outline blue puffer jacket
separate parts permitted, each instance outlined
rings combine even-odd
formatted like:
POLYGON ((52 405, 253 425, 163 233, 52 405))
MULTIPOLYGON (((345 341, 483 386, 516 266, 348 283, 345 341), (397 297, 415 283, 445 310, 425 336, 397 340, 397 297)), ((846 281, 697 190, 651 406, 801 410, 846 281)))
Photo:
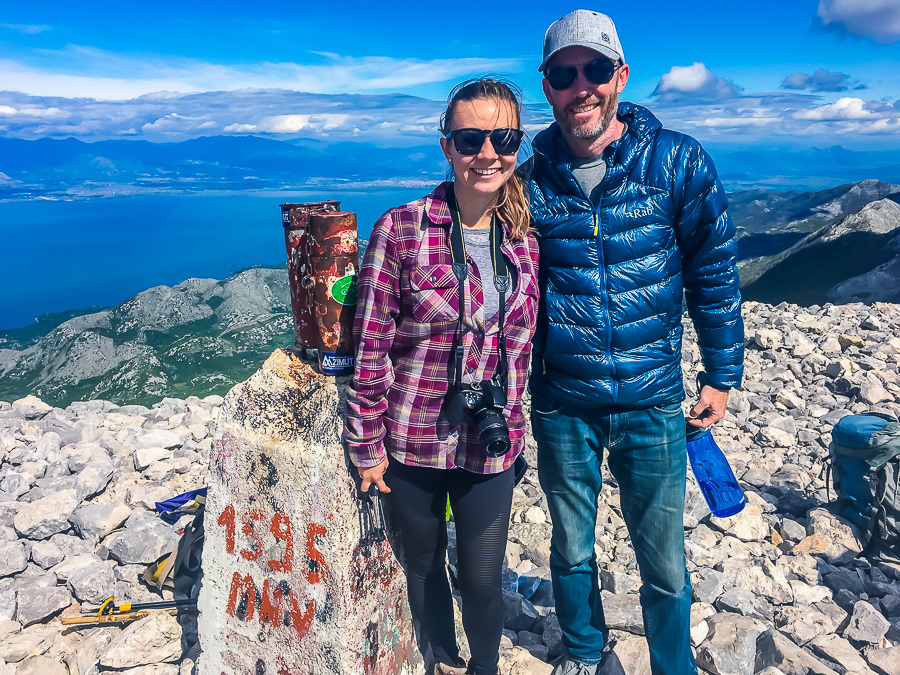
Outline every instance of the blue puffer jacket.
POLYGON ((531 208, 541 247, 541 309, 534 345, 532 393, 574 405, 640 408, 679 402, 685 398, 681 366, 682 297, 696 328, 707 382, 725 388, 740 385, 744 349, 734 227, 726 211, 726 196, 711 159, 695 139, 665 129, 646 108, 622 101, 618 109, 619 119, 627 123, 627 132, 603 152, 608 165, 599 206, 595 208, 571 173, 571 158, 556 123, 535 137, 531 187, 531 208))

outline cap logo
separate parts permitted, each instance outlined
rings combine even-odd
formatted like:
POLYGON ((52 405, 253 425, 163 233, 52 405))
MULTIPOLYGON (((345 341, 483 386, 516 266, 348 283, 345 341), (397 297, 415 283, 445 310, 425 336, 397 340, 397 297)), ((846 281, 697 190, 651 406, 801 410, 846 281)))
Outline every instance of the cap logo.
POLYGON ((602 38, 604 42, 610 43, 611 42, 609 36, 605 33, 601 33, 602 38))

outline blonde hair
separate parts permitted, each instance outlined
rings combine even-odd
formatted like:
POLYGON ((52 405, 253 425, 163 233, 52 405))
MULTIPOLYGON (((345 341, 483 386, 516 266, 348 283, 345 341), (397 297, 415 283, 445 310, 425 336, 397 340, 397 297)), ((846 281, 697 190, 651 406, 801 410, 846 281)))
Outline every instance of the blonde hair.
MULTIPOLYGON (((449 133, 453 115, 459 103, 481 99, 491 99, 507 103, 514 114, 516 127, 521 125, 521 93, 515 85, 498 79, 485 77, 462 82, 453 88, 448 97, 447 106, 440 119, 439 129, 445 136, 449 133)), ((530 229, 530 210, 522 179, 516 171, 512 176, 500 188, 495 209, 498 216, 510 229, 510 238, 514 240, 522 240, 530 229)))

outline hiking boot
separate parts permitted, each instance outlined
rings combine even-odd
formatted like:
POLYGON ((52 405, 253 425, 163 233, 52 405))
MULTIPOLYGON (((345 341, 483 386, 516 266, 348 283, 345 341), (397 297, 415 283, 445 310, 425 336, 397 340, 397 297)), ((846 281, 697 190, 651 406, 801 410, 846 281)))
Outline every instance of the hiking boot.
POLYGON ((554 669, 551 675, 626 675, 620 661, 613 650, 616 641, 609 641, 603 650, 599 664, 589 665, 574 660, 567 657, 559 664, 554 669))
POLYGON ((596 675, 599 664, 589 665, 576 661, 567 657, 554 668, 551 675, 596 675))
POLYGON ((441 663, 436 663, 434 671, 434 675, 466 675, 467 671, 467 666, 452 666, 441 663))

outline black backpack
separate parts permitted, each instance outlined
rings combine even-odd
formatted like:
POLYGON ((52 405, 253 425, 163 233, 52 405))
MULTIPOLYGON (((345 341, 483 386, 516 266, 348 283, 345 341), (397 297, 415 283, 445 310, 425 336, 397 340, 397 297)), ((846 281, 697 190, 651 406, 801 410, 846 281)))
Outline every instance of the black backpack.
POLYGON ((862 528, 867 551, 877 548, 889 548, 897 550, 900 543, 900 423, 890 415, 874 412, 869 412, 863 415, 849 415, 842 418, 833 429, 830 450, 830 473, 839 498, 836 504, 837 512, 862 528))

